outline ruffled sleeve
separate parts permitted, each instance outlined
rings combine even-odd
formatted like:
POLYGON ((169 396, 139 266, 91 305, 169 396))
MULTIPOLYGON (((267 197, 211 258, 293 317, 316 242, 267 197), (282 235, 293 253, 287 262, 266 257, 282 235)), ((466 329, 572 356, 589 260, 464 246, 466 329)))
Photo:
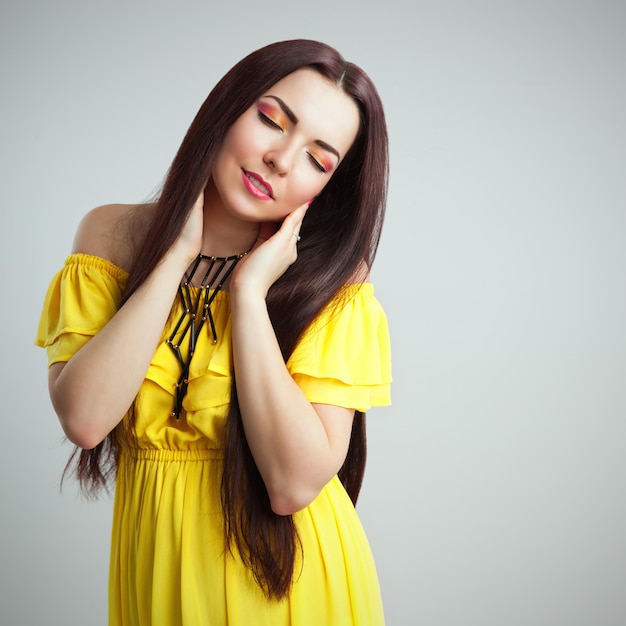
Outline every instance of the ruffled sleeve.
POLYGON ((72 254, 67 258, 63 267, 53 278, 45 296, 43 308, 35 341, 36 345, 47 348, 49 364, 68 361, 76 352, 108 322, 118 309, 127 276, 125 271, 104 259, 84 254, 72 254))
POLYGON ((386 316, 374 293, 373 284, 366 283, 345 287, 336 301, 329 304, 307 330, 288 361, 287 366, 294 379, 311 402, 335 405, 365 411, 372 407, 390 404, 391 363, 389 334, 386 316))

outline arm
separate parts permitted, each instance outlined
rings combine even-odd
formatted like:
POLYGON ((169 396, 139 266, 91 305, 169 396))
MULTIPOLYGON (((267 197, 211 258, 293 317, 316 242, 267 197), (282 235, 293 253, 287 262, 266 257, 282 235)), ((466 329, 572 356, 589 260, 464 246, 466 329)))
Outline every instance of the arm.
MULTIPOLYGON (((181 236, 148 278, 129 298, 103 329, 99 332, 66 363, 54 363, 49 370, 49 389, 52 403, 67 437, 78 446, 88 449, 99 444, 121 420, 131 405, 144 378, 164 327, 182 275, 200 248, 202 228, 202 203, 200 198, 193 210, 181 236)), ((97 211, 86 216, 80 226, 74 244, 74 250, 93 254, 101 251, 100 243, 103 239, 103 220, 97 211)))
POLYGON ((247 440, 268 492, 273 510, 278 514, 291 514, 307 506, 342 466, 349 445, 354 409, 310 403, 296 384, 286 368, 267 311, 265 299, 269 287, 296 257, 294 230, 298 230, 304 214, 304 209, 299 209, 286 218, 280 230, 268 240, 260 245, 236 268, 231 285, 231 298, 233 333, 233 354, 238 396, 247 440))

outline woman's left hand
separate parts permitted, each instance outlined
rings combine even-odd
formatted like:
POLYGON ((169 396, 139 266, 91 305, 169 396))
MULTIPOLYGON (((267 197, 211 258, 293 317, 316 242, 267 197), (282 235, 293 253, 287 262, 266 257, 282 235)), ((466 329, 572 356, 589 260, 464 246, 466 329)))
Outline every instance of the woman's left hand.
POLYGON ((309 203, 306 203, 287 215, 278 229, 276 223, 272 222, 262 223, 256 240, 250 252, 239 262, 232 275, 230 288, 231 292, 239 292, 243 290, 252 290, 260 292, 264 299, 270 287, 297 259, 297 244, 300 238, 299 231, 309 203))

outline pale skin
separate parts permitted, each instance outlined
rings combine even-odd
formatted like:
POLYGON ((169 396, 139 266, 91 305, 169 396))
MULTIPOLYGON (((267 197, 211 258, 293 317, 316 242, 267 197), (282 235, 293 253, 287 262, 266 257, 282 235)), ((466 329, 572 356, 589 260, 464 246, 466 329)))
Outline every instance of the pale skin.
MULTIPOLYGON (((297 258, 297 236, 310 199, 319 194, 355 139, 359 121, 357 107, 346 94, 312 70, 302 69, 279 81, 230 128, 218 155, 207 187, 197 200, 179 237, 145 282, 132 295, 106 326, 66 363, 53 364, 49 371, 49 387, 53 405, 68 439, 82 448, 91 449, 103 440, 128 411, 142 383, 168 317, 180 280, 198 253, 228 255, 253 248, 236 267, 226 288, 230 291, 234 367, 245 435, 270 497, 272 509, 279 515, 291 514, 307 506, 342 466, 349 444, 354 408, 310 403, 287 371, 264 303, 269 288, 297 258), (252 190, 241 172, 262 180, 260 192, 252 190)), ((110 205, 93 210, 83 218, 76 235, 72 251, 96 255, 127 269, 131 257, 130 242, 119 225, 133 216, 130 205, 110 205)), ((154 210, 148 205, 141 212, 154 210)))

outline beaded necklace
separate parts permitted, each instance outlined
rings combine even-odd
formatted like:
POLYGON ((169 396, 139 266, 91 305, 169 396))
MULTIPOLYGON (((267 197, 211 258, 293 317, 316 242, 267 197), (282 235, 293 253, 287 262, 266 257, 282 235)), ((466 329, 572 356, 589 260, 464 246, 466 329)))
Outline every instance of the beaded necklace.
POLYGON ((217 336, 213 316, 210 308, 217 295, 237 264, 249 251, 242 253, 226 257, 210 256, 199 254, 190 270, 185 276, 178 289, 177 297, 182 305, 182 312, 172 332, 166 341, 176 358, 181 368, 181 373, 176 385, 175 404, 171 416, 178 420, 182 412, 182 404, 188 387, 189 370, 191 362, 200 333, 208 319, 213 344, 217 344, 217 336), (200 282, 195 297, 192 291, 192 281, 202 261, 208 261, 209 265, 200 282), (188 335, 188 350, 186 356, 182 352, 181 348, 188 335))

